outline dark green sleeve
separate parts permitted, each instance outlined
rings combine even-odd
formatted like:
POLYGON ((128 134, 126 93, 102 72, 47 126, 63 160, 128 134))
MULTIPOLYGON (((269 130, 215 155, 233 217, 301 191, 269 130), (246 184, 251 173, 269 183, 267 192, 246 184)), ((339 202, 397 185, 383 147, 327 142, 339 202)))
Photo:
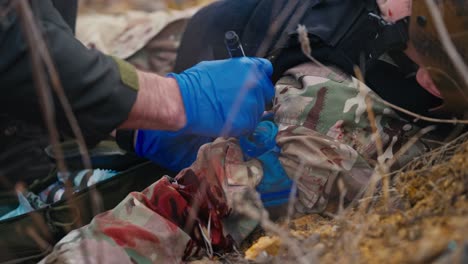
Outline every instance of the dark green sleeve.
MULTIPOLYGON (((38 1, 31 1, 39 26, 47 43, 54 62, 58 70, 63 87, 88 142, 94 142, 107 136, 114 129, 125 121, 135 101, 138 87, 138 81, 135 69, 126 63, 107 56, 95 50, 89 50, 75 39, 71 30, 49 0, 42 0, 38 1)), ((42 118, 32 76, 32 72, 28 46, 22 34, 19 22, 14 11, 0 20, 0 111, 10 114, 29 121, 42 122, 42 118)), ((55 97, 54 103, 57 116, 57 124, 63 132, 70 134, 70 130, 62 109, 55 97)))

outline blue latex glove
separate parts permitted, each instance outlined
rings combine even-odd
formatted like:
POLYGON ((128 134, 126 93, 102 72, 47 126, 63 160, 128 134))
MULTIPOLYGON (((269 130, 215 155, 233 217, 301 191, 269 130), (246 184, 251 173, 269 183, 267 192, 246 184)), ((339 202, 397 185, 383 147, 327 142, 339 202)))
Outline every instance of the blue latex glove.
POLYGON ((245 135, 254 131, 264 111, 266 104, 271 101, 274 95, 274 89, 270 79, 273 69, 271 63, 266 59, 242 57, 244 58, 234 58, 226 60, 202 62, 180 74, 171 73, 167 75, 176 79, 180 88, 187 118, 187 124, 182 130, 186 134, 192 134, 211 137, 224 136, 236 136, 245 135), (223 129, 227 122, 229 129, 223 129))
POLYGON ((276 137, 278 132, 278 128, 273 122, 267 121, 262 121, 257 127, 253 134, 247 137, 241 137, 239 141, 243 153, 249 158, 257 158, 262 164, 264 176, 256 188, 260 195, 262 201, 265 207, 279 206, 280 205, 288 202, 293 182, 290 180, 278 158, 280 150, 276 143, 276 137))
POLYGON ((199 148, 204 144, 214 141, 214 138, 190 135, 183 134, 181 131, 175 132, 151 130, 138 130, 134 149, 136 154, 140 156, 148 159, 163 167, 171 170, 177 172, 190 166, 196 159, 199 148))
POLYGON ((249 136, 244 136, 239 138, 239 143, 241 148, 243 152, 247 158, 255 158, 271 150, 279 150, 276 144, 276 136, 278 132, 278 127, 273 122, 267 121, 261 121, 253 133, 249 136))
POLYGON ((278 159, 278 152, 270 151, 256 158, 262 162, 263 171, 264 175, 261 181, 257 186, 256 189, 260 194, 261 199, 263 203, 266 208, 274 206, 278 206, 284 204, 288 202, 293 182, 288 176, 285 171, 282 165, 278 159))

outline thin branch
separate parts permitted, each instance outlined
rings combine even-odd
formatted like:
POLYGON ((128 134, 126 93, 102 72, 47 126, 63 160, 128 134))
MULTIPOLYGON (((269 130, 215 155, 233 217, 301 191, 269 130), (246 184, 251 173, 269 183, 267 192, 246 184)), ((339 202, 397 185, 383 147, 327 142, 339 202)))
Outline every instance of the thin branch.
POLYGON ((52 248, 52 246, 40 236, 34 228, 30 226, 29 226, 27 227, 26 228, 25 233, 34 241, 43 252, 50 252, 52 248))
POLYGON ((308 38, 307 28, 303 25, 298 25, 297 30, 298 35, 300 44, 301 44, 301 49, 304 55, 311 61, 322 68, 327 71, 331 74, 338 75, 330 68, 326 66, 312 56, 312 49, 310 43, 309 36, 308 38))
MULTIPOLYGON (((375 113, 372 106, 372 101, 368 100, 371 98, 367 95, 365 99, 366 105, 366 109, 368 114, 368 118, 370 123, 374 138, 378 155, 379 157, 383 155, 383 144, 382 139, 378 130, 378 128, 375 113)), ((363 89, 360 85, 365 83, 361 70, 357 67, 354 67, 355 74, 359 82, 357 82, 359 92, 362 88, 363 89)))
POLYGON ((43 116, 46 123, 46 126, 49 132, 49 139, 52 145, 56 158, 58 170, 62 173, 67 174, 67 169, 64 160, 63 152, 59 145, 59 134, 58 129, 55 123, 55 110, 51 92, 48 88, 45 71, 42 64, 40 53, 35 49, 33 44, 39 44, 42 38, 36 26, 31 9, 30 10, 29 3, 25 0, 15 1, 16 5, 15 7, 19 16, 21 27, 24 33, 25 38, 29 48, 31 57, 33 79, 35 83, 35 87, 39 98, 39 102, 41 107, 43 116))
MULTIPOLYGON (((55 123, 55 112, 52 94, 45 76, 49 76, 52 82, 52 86, 58 97, 68 119, 71 127, 77 139, 83 159, 84 166, 91 170, 91 164, 84 140, 76 119, 73 114, 71 107, 60 83, 59 77, 41 33, 37 26, 28 1, 26 0, 19 0, 15 2, 15 8, 18 13, 23 34, 30 50, 33 76, 41 108, 47 128, 49 132, 49 139, 56 157, 57 166, 60 173, 67 175, 68 171, 66 166, 62 149, 59 144, 59 134, 58 129, 55 123)), ((92 203, 93 214, 97 214, 101 205, 99 197, 96 190, 91 189, 90 192, 93 202, 92 203)), ((71 183, 67 181, 65 194, 67 199, 70 198, 72 192, 71 183)), ((89 264, 87 249, 83 246, 82 253, 86 260, 89 264)), ((71 199, 68 203, 72 204, 71 199)))
MULTIPOLYGON (((275 36, 277 35, 282 26, 293 12, 298 4, 298 0, 289 0, 286 5, 281 12, 272 22, 267 34, 265 38, 262 42, 256 54, 257 57, 264 57, 268 55, 269 48, 270 48, 275 36)), ((280 3, 277 0, 276 3, 280 3)))
POLYGON ((392 167, 399 158, 400 157, 408 151, 421 137, 430 132, 436 129, 435 128, 434 126, 430 126, 420 130, 417 134, 410 138, 399 150, 393 157, 393 158, 387 161, 386 166, 390 168, 391 167, 392 167))
POLYGON ((92 169, 92 165, 88 150, 86 145, 85 140, 76 117, 73 112, 70 102, 68 100, 60 81, 58 72, 51 58, 51 55, 48 48, 45 45, 45 41, 40 41, 37 46, 43 59, 47 70, 51 79, 52 87, 57 95, 60 103, 63 108, 66 117, 72 130, 77 142, 82 159, 83 163, 85 169, 92 169))
POLYGON ((459 119, 453 118, 455 119, 441 119, 424 116, 413 112, 406 109, 393 104, 375 95, 368 95, 370 96, 375 100, 393 109, 413 117, 418 120, 423 120, 429 122, 435 123, 456 124, 468 124, 468 120, 459 119))
POLYGON ((295 173, 293 180, 293 184, 292 186, 290 196, 289 194, 288 208, 286 221, 285 221, 287 226, 289 226, 290 220, 294 213, 296 201, 297 199, 297 194, 298 188, 297 183, 301 177, 305 167, 305 160, 301 158, 299 166, 295 173))
MULTIPOLYGON (((403 108, 393 104, 373 94, 369 94, 373 99, 393 109, 406 114, 420 120, 436 123, 459 124, 468 124, 468 120, 451 119, 442 119, 434 118, 423 116, 403 108)), ((310 44, 305 26, 299 24, 297 30, 302 51, 307 58, 312 62, 324 69, 325 69, 331 73, 337 74, 333 70, 323 64, 312 56, 311 55, 312 50, 310 44)), ((468 73, 463 75, 468 77, 468 73)), ((425 0, 430 1, 432 0, 425 0)))
MULTIPOLYGON (((42 87, 40 92, 45 93, 46 98, 40 101, 42 106, 47 112, 45 119, 47 123, 47 127, 51 134, 51 141, 57 160, 58 167, 60 172, 66 174, 67 171, 62 150, 59 145, 59 137, 58 130, 55 124, 55 112, 51 93, 48 89, 47 81, 44 77, 45 74, 41 60, 42 59, 45 65, 48 75, 51 79, 52 87, 57 96, 72 130, 76 138, 83 163, 85 169, 92 170, 92 165, 82 132, 61 84, 60 78, 52 59, 50 53, 40 32, 35 23, 34 18, 28 3, 21 1, 18 3, 19 13, 24 14, 22 17, 24 34, 29 43, 34 43, 35 49, 30 45, 33 63, 33 72, 38 80, 38 84, 42 87), (37 69, 42 69, 38 73, 37 69)), ((96 190, 92 189, 90 192, 92 200, 92 208, 95 215, 102 211, 101 207, 102 202, 96 190)), ((90 178, 90 172, 85 177, 90 178)))
MULTIPOLYGON (((390 195, 389 191, 390 185, 389 177, 385 177, 384 175, 388 174, 389 169, 386 165, 384 160, 380 159, 381 156, 382 158, 384 153, 383 148, 383 143, 382 138, 378 129, 375 113, 373 107, 372 102, 367 94, 365 100, 366 108, 368 115, 369 122, 371 126, 373 135, 373 139, 375 140, 376 147, 379 159, 377 157, 378 164, 376 169, 380 173, 383 180, 383 185, 384 203, 388 211, 389 207, 390 195)), ((355 74, 358 80, 359 80, 357 84, 359 90, 364 89, 360 86, 365 83, 363 75, 359 67, 354 67, 355 74)), ((372 194, 375 190, 371 190, 372 194)))
MULTIPOLYGON (((306 255, 301 246, 296 239, 292 237, 289 233, 269 219, 268 214, 261 204, 260 208, 251 205, 251 203, 244 200, 235 201, 236 206, 235 211, 259 222, 262 227, 266 230, 276 235, 280 238, 282 242, 291 252, 295 257, 298 262, 302 264, 314 263, 315 261, 305 258, 306 255)), ((253 189, 252 192, 256 192, 253 189)))

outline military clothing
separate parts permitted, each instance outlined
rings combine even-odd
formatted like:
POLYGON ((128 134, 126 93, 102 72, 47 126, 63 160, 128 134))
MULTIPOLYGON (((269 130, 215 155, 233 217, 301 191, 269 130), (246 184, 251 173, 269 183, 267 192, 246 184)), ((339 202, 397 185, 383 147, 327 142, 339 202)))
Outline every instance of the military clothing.
MULTIPOLYGON (((92 145, 105 137, 125 120, 135 100, 138 86, 135 70, 124 62, 105 55, 95 50, 87 49, 73 36, 77 9, 77 0, 42 0, 40 1, 30 1, 38 27, 42 32, 59 75, 63 87, 88 144, 92 145)), ((44 124, 34 83, 29 46, 21 29, 21 23, 16 10, 13 9, 0 18, 0 150, 0 173, 3 177, 0 186, 0 190, 12 190, 16 182, 24 182, 29 185, 36 179, 45 177, 53 166, 43 149, 50 143, 44 124)), ((72 134, 62 108, 55 95, 53 101, 57 118, 57 124, 64 136, 72 134)), ((0 0, 0 10, 4 11, 7 6, 15 1, 0 0)))
MULTIPOLYGON (((174 71, 181 71, 194 65, 201 61, 223 59, 230 57, 224 43, 224 32, 231 30, 237 31, 247 56, 258 56, 270 58, 274 66, 273 81, 276 81, 290 68, 309 61, 302 51, 297 32, 297 24, 305 25, 311 46, 311 55, 320 62, 337 66, 347 74, 354 75, 354 66, 359 66, 363 72, 366 84, 382 98, 396 105, 412 111, 421 115, 451 118, 429 110, 441 106, 442 100, 432 95, 419 85, 415 78, 417 66, 402 51, 401 47, 388 47, 388 54, 385 53, 386 42, 396 41, 396 36, 384 34, 385 28, 381 28, 379 22, 374 19, 380 13, 375 0, 329 0, 325 1, 307 0, 252 0, 240 1, 220 0, 200 10, 191 20, 183 37, 174 71)), ((447 135, 454 127, 450 125, 438 125, 447 135)), ((428 124, 420 121, 421 127, 428 124)), ((401 115, 407 118, 413 117, 401 115)))
MULTIPOLYGON (((56 245, 54 251, 42 262, 57 261, 83 263, 87 261, 81 252, 86 248, 91 263, 99 261, 112 263, 117 255, 121 263, 143 263, 182 262, 183 258, 197 253, 196 247, 207 252, 230 250, 234 244, 242 242, 257 225, 259 221, 238 215, 236 209, 250 202, 257 204, 259 199, 248 195, 250 190, 262 182, 267 165, 256 158, 250 159, 243 153, 238 140, 220 138, 201 148, 193 165, 183 170, 173 179, 165 177, 140 193, 132 193, 111 211, 97 216, 89 225, 71 233, 56 245)), ((330 200, 340 197, 336 179, 341 179, 346 190, 345 199, 350 200, 359 197, 368 184, 377 162, 387 162, 395 158, 395 168, 402 166, 412 159, 427 151, 426 146, 419 141, 411 145, 408 151, 403 155, 396 154, 407 141, 421 129, 401 118, 390 109, 372 98, 370 105, 375 114, 376 123, 384 150, 383 155, 378 156, 375 141, 366 109, 365 97, 370 95, 377 96, 364 84, 333 67, 327 69, 308 63, 289 69, 276 85, 276 96, 274 106, 275 115, 274 120, 280 129, 275 142, 281 150, 278 155, 280 163, 289 178, 296 182, 297 190, 293 213, 297 214, 322 212, 330 200)), ((286 212, 284 206, 278 211, 286 212)))
MULTIPOLYGON (((95 50, 89 50, 74 37, 72 30, 50 0, 43 1, 31 1, 32 9, 39 27, 48 47, 54 63, 58 71, 62 85, 69 100, 83 132, 88 142, 95 142, 102 139, 127 119, 129 113, 136 99, 138 84, 135 80, 136 73, 133 67, 122 67, 126 63, 120 62, 95 50)), ((14 8, 5 17, 1 18, 0 31, 0 82, 2 96, 0 98, 0 111, 21 119, 42 124, 41 113, 38 98, 34 86, 29 47, 21 29, 21 22, 14 8)), ((64 132, 71 134, 64 112, 56 97, 54 95, 54 103, 58 126, 64 132)), ((1 0, 3 4, 10 1, 1 0)))

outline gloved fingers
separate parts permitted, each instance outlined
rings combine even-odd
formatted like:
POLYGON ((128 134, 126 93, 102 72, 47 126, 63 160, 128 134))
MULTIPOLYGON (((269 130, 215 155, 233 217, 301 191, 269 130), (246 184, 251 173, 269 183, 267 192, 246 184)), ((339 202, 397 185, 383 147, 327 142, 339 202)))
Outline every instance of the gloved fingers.
POLYGON ((270 78, 273 71, 271 63, 265 59, 244 57, 218 61, 202 62, 178 75, 174 74, 168 76, 175 77, 179 85, 187 116, 187 125, 183 130, 190 133, 208 136, 217 136, 221 135, 236 136, 253 132, 265 109, 265 105, 270 102, 274 96, 274 88, 270 78))
MULTIPOLYGON (((235 118, 229 121, 232 122, 232 127, 230 135, 233 136, 239 136, 251 134, 255 129, 259 121, 260 117, 260 116, 251 113, 253 113, 258 112, 258 109, 254 109, 257 107, 254 107, 250 108, 246 108, 242 109, 240 113, 236 116, 239 117, 243 117, 241 118, 235 118)), ((249 100, 253 100, 250 98, 246 99, 249 100)))
POLYGON ((255 130, 251 135, 239 138, 239 144, 244 154, 248 158, 255 158, 266 153, 271 150, 277 150, 276 140, 275 140, 278 132, 278 128, 273 122, 269 121, 263 121, 258 124, 255 130))
POLYGON ((272 151, 271 151, 264 154, 257 158, 262 164, 264 175, 260 183, 256 187, 257 191, 261 194, 261 199, 263 202, 265 207, 277 206, 288 202, 293 182, 289 177, 278 158, 278 154, 272 151))
MULTIPOLYGON (((233 99, 233 107, 229 110, 232 112, 228 115, 227 122, 232 124, 232 128, 230 131, 230 136, 237 136, 250 134, 254 131, 265 109, 265 90, 268 90, 271 85, 270 81, 263 70, 259 69, 257 63, 255 63, 247 70, 243 86, 235 96, 237 97, 233 99)), ((251 58, 243 58, 247 60, 251 58)))
POLYGON ((270 79, 264 79, 263 81, 264 83, 262 84, 264 97, 265 103, 265 105, 267 105, 272 102, 273 99, 275 95, 275 89, 270 79))
POLYGON ((275 94, 274 86, 271 81, 270 78, 273 72, 273 67, 270 61, 267 60, 262 58, 250 58, 255 64, 257 68, 255 79, 258 83, 255 85, 259 85, 262 89, 263 95, 264 101, 265 99, 265 104, 267 104, 271 102, 275 94))
POLYGON ((247 94, 244 99, 243 105, 247 106, 251 109, 245 109, 244 114, 249 115, 255 114, 255 122, 249 132, 253 132, 265 109, 266 105, 271 101, 274 96, 274 88, 269 76, 269 74, 272 71, 271 64, 268 60, 257 58, 243 58, 245 59, 249 59, 254 62, 252 66, 249 70, 246 76, 246 80, 244 82, 244 88, 241 89, 247 89, 247 94))
POLYGON ((252 59, 259 69, 263 71, 270 78, 273 72, 273 67, 270 61, 266 59, 262 58, 253 57, 249 59, 252 59))

